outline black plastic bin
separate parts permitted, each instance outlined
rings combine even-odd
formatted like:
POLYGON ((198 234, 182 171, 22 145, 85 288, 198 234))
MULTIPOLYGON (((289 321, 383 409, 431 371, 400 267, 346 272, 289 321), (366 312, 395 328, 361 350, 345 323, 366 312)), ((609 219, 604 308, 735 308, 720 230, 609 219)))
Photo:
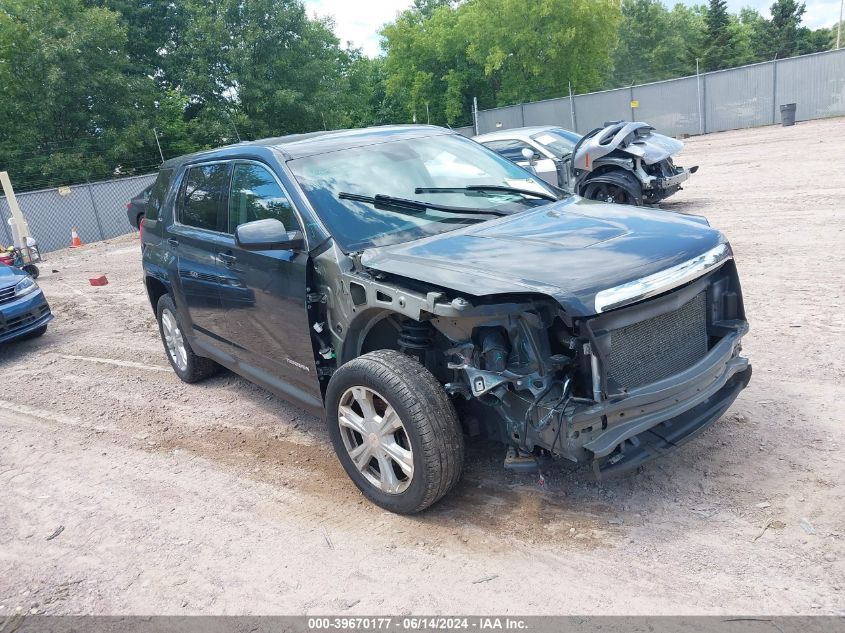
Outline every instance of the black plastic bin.
POLYGON ((791 126, 795 124, 796 108, 796 103, 788 103, 790 104, 780 105, 780 110, 782 122, 783 127, 791 126))

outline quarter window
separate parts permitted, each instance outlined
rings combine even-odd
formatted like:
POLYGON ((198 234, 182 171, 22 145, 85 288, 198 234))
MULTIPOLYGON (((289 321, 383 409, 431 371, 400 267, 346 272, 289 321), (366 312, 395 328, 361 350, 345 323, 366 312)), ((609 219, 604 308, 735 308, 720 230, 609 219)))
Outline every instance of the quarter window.
POLYGON ((229 199, 229 231, 233 233, 237 226, 256 220, 267 219, 279 219, 288 231, 294 230, 299 228, 291 203, 273 175, 265 168, 260 165, 241 163, 234 166, 229 199))
POLYGON ((160 211, 169 190, 173 174, 173 169, 166 169, 160 171, 154 184, 151 191, 148 194, 145 210, 145 218, 151 220, 158 220, 160 216, 160 211))
POLYGON ((225 163, 218 163, 191 167, 187 172, 179 222, 186 225, 213 231, 221 231, 222 208, 228 176, 229 165, 225 163))

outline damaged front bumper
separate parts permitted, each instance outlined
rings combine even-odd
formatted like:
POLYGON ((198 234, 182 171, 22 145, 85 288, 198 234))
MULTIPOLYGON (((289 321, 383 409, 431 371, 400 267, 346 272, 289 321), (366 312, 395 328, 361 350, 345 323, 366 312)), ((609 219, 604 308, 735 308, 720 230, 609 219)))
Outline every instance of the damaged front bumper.
MULTIPOLYGON (((740 356, 741 338, 748 330, 747 322, 736 322, 733 332, 724 337, 699 362, 680 373, 654 383, 631 390, 623 396, 588 405, 577 405, 562 416, 560 433, 553 430, 558 439, 540 438, 542 443, 555 443, 553 452, 577 462, 592 461, 597 475, 616 474, 630 470, 683 444, 717 420, 732 403, 749 382, 752 370, 748 359, 740 356)), ((551 428, 545 435, 552 435, 551 428)))
POLYGON ((653 187, 659 189, 670 189, 678 187, 689 179, 691 174, 696 172, 698 168, 697 166, 689 169, 685 168, 676 168, 677 172, 675 175, 657 178, 653 182, 653 187))

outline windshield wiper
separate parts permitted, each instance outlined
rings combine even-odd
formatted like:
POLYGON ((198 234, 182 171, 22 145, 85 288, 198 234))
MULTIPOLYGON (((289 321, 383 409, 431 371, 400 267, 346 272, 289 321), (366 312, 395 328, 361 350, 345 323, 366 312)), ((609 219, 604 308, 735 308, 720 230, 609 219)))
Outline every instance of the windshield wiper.
POLYGON ((401 198, 380 194, 369 196, 345 192, 341 192, 336 196, 340 199, 344 199, 372 204, 375 208, 403 212, 424 212, 428 210, 434 210, 448 213, 465 214, 476 214, 500 216, 509 215, 505 212, 493 209, 485 209, 458 207, 449 206, 401 198))
POLYGON ((523 189, 513 187, 494 185, 472 185, 464 187, 419 187, 415 189, 415 194, 432 193, 464 193, 482 195, 487 192, 492 193, 514 193, 529 197, 535 197, 551 201, 556 201, 559 199, 551 194, 543 192, 523 189))

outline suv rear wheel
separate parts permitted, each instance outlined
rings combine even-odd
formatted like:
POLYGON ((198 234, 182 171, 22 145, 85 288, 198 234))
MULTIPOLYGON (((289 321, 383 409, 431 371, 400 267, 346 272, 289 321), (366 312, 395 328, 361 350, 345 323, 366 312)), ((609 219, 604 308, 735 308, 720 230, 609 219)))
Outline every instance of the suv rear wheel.
POLYGON ((456 413, 447 395, 432 374, 413 358, 392 350, 379 350, 357 358, 340 367, 333 375, 326 394, 328 430, 336 452, 346 472, 366 497, 378 505, 393 512, 409 514, 424 510, 445 495, 459 480, 463 465, 463 436, 456 413))
POLYGON ((166 294, 159 298, 157 305, 157 316, 160 333, 170 364, 180 379, 187 383, 194 383, 216 374, 220 370, 220 366, 212 360, 198 356, 194 353, 183 333, 182 325, 179 320, 174 302, 170 295, 166 294))

